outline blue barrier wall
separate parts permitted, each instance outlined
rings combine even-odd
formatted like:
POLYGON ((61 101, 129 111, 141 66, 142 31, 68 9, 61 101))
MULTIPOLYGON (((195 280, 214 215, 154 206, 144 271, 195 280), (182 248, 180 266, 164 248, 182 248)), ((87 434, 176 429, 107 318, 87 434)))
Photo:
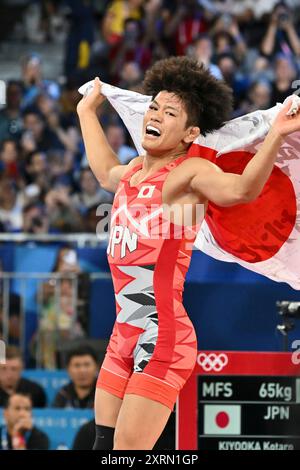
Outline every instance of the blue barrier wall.
POLYGON ((71 381, 67 372, 64 370, 54 370, 32 369, 28 369, 24 370, 22 376, 39 384, 42 386, 46 393, 48 406, 52 406, 51 405, 59 389, 71 381))

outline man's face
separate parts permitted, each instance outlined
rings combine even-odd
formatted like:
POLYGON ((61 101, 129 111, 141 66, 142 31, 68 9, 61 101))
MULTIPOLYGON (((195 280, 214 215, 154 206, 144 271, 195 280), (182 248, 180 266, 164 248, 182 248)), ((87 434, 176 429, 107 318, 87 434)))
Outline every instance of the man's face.
POLYGON ((195 55, 198 60, 210 60, 212 56, 212 52, 213 53, 211 40, 207 38, 204 38, 197 41, 195 47, 195 55))
POLYGON ((1 154, 1 159, 4 163, 8 164, 13 162, 16 161, 18 155, 17 150, 16 143, 13 141, 7 141, 4 146, 3 150, 1 154))
POLYGON ((109 143, 114 151, 117 152, 124 143, 125 141, 123 128, 119 126, 111 126, 107 128, 107 132, 106 135, 108 143, 109 143))
POLYGON ((20 421, 28 418, 31 416, 32 404, 30 399, 31 398, 16 394, 10 398, 9 405, 4 411, 4 416, 8 427, 12 427, 16 425, 20 421))
POLYGON ((36 206, 31 208, 23 213, 23 231, 30 233, 47 233, 48 229, 48 220, 46 215, 41 209, 41 208, 36 206))
POLYGON ((255 104, 258 109, 266 109, 269 105, 270 107, 270 90, 268 86, 262 83, 261 84, 257 84, 255 88, 253 89, 251 94, 250 96, 253 103, 254 104, 255 104))
POLYGON ((147 152, 153 156, 159 156, 165 153, 176 149, 183 150, 184 139, 189 135, 188 129, 186 129, 187 115, 183 102, 174 93, 170 93, 166 91, 161 91, 152 102, 145 114, 143 122, 143 131, 142 146, 147 152), (159 131, 159 135, 149 128, 149 126, 153 127, 159 131))
POLYGON ((85 192, 89 194, 93 194, 97 191, 98 187, 98 185, 97 181, 93 175, 92 172, 88 171, 84 171, 81 176, 81 182, 80 180, 81 189, 85 192))
POLYGON ((91 356, 87 354, 87 355, 78 356, 74 356, 71 360, 68 367, 68 372, 70 376, 72 381, 74 382, 75 386, 82 387, 89 387, 93 386, 95 378, 97 371, 97 365, 94 360, 91 356))
POLYGON ((43 172, 47 169, 47 163, 45 154, 41 153, 36 153, 32 158, 30 168, 30 173, 36 175, 43 172))
POLYGON ((6 364, 0 365, 0 383, 2 388, 6 390, 14 390, 16 387, 20 379, 23 367, 22 362, 20 358, 14 358, 12 359, 7 359, 6 364))
POLYGON ((287 80, 292 81, 295 77, 295 70, 293 66, 290 61, 290 60, 287 59, 282 57, 282 58, 277 59, 275 67, 275 74, 277 79, 280 80, 287 80))
POLYGON ((233 59, 229 57, 223 57, 219 62, 219 64, 218 64, 223 76, 225 79, 228 78, 230 79, 233 75, 235 71, 235 65, 233 59))
POLYGON ((16 84, 9 84, 7 88, 7 103, 9 108, 11 108, 18 109, 20 105, 22 97, 22 91, 20 86, 16 84))
POLYGON ((43 130, 44 126, 42 121, 39 116, 33 113, 26 115, 24 119, 24 125, 25 129, 31 131, 34 137, 37 138, 40 136, 43 130))

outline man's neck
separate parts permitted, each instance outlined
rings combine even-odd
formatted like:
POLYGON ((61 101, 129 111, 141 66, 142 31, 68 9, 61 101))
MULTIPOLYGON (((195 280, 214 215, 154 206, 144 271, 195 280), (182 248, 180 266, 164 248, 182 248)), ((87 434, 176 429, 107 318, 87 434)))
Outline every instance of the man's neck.
POLYGON ((2 385, 1 387, 3 391, 9 395, 13 394, 16 390, 17 388, 17 384, 14 386, 6 387, 2 385))
POLYGON ((77 395, 79 398, 80 399, 82 399, 89 395, 91 388, 92 387, 79 387, 74 385, 75 390, 77 395))
POLYGON ((152 172, 164 166, 182 156, 186 154, 187 153, 187 149, 178 150, 177 148, 177 151, 173 151, 169 152, 162 156, 153 156, 147 152, 143 160, 143 169, 145 173, 152 172))

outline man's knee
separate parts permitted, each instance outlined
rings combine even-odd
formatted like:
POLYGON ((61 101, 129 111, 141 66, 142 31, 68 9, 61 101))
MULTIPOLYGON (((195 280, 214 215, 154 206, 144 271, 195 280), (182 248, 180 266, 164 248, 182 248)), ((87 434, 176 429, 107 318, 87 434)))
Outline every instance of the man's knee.
POLYGON ((114 450, 147 450, 144 443, 141 435, 138 430, 128 428, 124 429, 119 429, 117 428, 114 435, 114 450))
POLYGON ((95 440, 93 448, 93 450, 112 450, 113 448, 114 433, 115 429, 113 428, 101 425, 96 425, 96 433, 95 440))

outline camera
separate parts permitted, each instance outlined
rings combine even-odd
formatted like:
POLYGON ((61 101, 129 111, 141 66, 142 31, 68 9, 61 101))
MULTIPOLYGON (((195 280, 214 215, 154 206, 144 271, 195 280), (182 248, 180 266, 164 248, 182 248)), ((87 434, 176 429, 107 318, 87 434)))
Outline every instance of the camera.
POLYGON ((278 20, 280 23, 285 22, 289 20, 289 16, 288 13, 281 13, 280 15, 279 13, 278 20))

